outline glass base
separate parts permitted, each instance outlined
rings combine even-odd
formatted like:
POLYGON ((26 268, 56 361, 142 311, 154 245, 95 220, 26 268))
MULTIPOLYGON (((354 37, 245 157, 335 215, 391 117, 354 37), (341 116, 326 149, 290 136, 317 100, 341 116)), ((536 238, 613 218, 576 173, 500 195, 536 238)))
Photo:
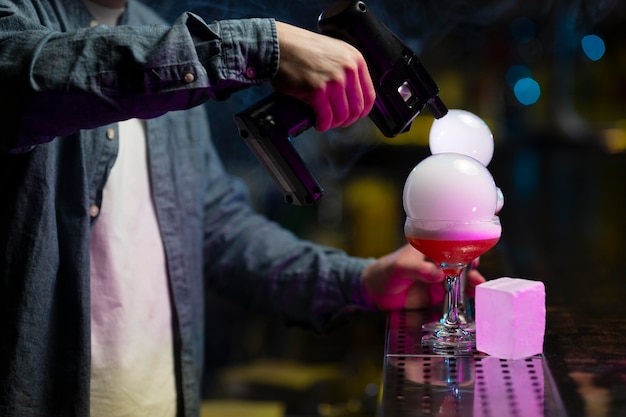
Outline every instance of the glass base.
POLYGON ((434 333, 423 336, 421 341, 423 346, 430 348, 434 353, 443 354, 450 354, 454 355, 471 354, 475 348, 475 334, 461 327, 448 327, 444 325, 440 325, 444 328, 435 331, 434 333))
MULTIPOLYGON (((426 323, 422 325, 422 331, 429 333, 435 333, 445 328, 444 322, 445 322, 444 318, 440 319, 442 320, 426 323)), ((470 333, 475 333, 475 324, 473 321, 467 322, 463 321, 462 317, 459 318, 461 322, 459 325, 462 329, 470 333)))
POLYGON ((426 323, 421 326, 422 331, 429 333, 434 333, 439 330, 440 330, 444 327, 443 323, 443 319, 440 320, 427 323, 426 323))

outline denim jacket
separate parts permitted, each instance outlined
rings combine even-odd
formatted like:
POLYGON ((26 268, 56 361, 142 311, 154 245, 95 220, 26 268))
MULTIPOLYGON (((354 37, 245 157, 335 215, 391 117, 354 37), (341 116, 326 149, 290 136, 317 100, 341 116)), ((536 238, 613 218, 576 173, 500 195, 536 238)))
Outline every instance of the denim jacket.
POLYGON ((176 375, 180 416, 199 415, 199 390, 204 344, 204 294, 208 289, 251 308, 282 315, 286 321, 322 330, 333 318, 350 308, 368 308, 358 279, 368 261, 350 257, 337 250, 305 242, 251 211, 243 184, 226 174, 211 141, 206 113, 200 105, 208 99, 223 99, 236 90, 267 81, 277 72, 279 53, 274 21, 268 18, 208 23, 188 12, 169 27, 140 2, 131 0, 119 27, 89 26, 92 19, 80 0, 0 0, 0 240, 0 416, 85 417, 89 415, 90 348, 89 242, 91 230, 103 201, 102 190, 117 153, 117 121, 133 117, 147 119, 148 153, 153 198, 165 250, 173 304, 176 375))

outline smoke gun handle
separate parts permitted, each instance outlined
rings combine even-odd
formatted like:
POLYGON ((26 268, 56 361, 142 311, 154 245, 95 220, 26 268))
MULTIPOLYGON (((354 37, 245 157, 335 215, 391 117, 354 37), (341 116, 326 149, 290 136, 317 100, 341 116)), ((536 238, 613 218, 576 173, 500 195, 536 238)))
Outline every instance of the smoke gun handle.
POLYGON ((235 115, 235 120, 241 136, 271 176, 281 191, 287 203, 298 205, 311 205, 322 196, 323 188, 307 168, 305 164, 291 142, 292 139, 311 127, 314 122, 314 114, 312 109, 297 99, 275 92, 242 112, 235 115))

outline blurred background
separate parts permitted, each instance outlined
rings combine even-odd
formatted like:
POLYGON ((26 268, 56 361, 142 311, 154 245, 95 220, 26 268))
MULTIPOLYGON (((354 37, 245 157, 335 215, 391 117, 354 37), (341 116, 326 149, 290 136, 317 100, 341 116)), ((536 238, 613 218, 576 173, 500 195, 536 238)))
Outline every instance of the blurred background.
MULTIPOLYGON (((501 216, 504 236, 496 248, 482 258, 481 270, 486 277, 514 276, 545 281, 547 287, 549 323, 562 330, 562 311, 572 312, 571 321, 622 320, 622 309, 626 226, 626 47, 624 31, 626 2, 617 0, 410 0, 398 1, 370 0, 365 4, 417 54, 440 88, 440 96, 447 107, 469 110, 485 120, 495 136, 495 153, 489 168, 506 198, 501 216)), ((321 335, 283 326, 279 319, 251 314, 216 299, 210 308, 205 397, 207 412, 219 410, 217 415, 310 416, 374 416, 380 388, 385 315, 362 314, 339 321, 329 332, 321 335)), ((342 248, 354 255, 367 257, 384 255, 403 244, 402 186, 411 168, 429 154, 428 134, 433 118, 427 111, 416 119, 410 132, 391 139, 382 137, 369 120, 323 134, 310 130, 294 139, 295 146, 325 189, 325 195, 315 207, 289 206, 240 137, 231 116, 270 93, 266 86, 242 91, 224 102, 207 104, 216 143, 229 171, 248 182, 253 204, 260 211, 304 238, 342 248)), ((184 10, 194 11, 209 21, 245 17, 270 17, 315 30, 318 15, 331 1, 224 0, 217 2, 193 0, 144 0, 172 22, 184 10)), ((614 393, 626 382, 626 352, 611 341, 614 351, 603 357, 612 365, 603 371, 614 382, 606 389, 614 393)), ((564 390, 578 391, 577 379, 565 372, 560 381, 564 390)), ((581 331, 577 333, 579 349, 594 347, 581 331)), ((546 341, 563 342, 562 334, 549 332, 546 341)), ((547 353, 562 358, 562 342, 547 353)), ((587 363, 574 370, 597 376, 587 363)), ((583 400, 572 399, 566 404, 576 408, 583 400)))

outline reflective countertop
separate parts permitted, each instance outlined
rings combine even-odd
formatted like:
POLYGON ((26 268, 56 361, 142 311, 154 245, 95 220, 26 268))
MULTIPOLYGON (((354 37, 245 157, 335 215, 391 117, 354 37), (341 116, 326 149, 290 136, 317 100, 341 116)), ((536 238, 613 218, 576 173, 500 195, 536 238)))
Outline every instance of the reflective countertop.
POLYGON ((386 417, 418 416, 423 417, 437 416, 498 417, 514 416, 535 417, 566 417, 567 414, 547 362, 542 355, 516 360, 498 359, 476 351, 467 352, 463 355, 443 355, 434 353, 427 347, 422 346, 421 339, 425 333, 421 326, 430 321, 430 315, 423 311, 397 311, 389 314, 386 336, 383 385, 379 416, 386 417))

